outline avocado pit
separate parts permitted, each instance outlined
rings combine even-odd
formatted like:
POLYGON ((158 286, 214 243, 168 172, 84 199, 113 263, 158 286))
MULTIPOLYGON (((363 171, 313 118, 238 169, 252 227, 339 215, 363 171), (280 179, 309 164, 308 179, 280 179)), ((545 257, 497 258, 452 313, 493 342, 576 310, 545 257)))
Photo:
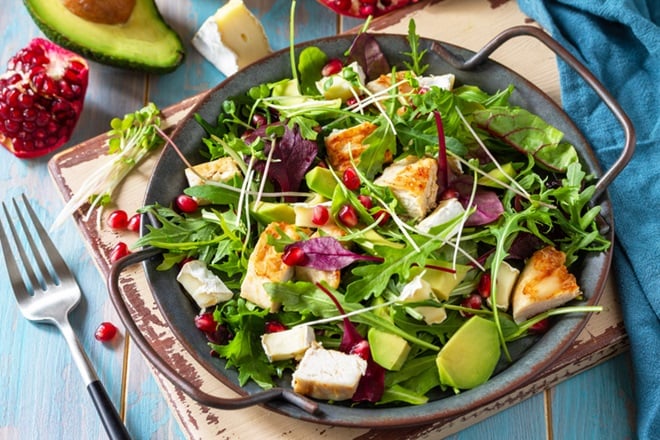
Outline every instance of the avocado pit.
POLYGON ((83 19, 89 21, 96 23, 112 25, 125 23, 129 19, 136 4, 136 0, 61 0, 63 4, 69 11, 83 19))

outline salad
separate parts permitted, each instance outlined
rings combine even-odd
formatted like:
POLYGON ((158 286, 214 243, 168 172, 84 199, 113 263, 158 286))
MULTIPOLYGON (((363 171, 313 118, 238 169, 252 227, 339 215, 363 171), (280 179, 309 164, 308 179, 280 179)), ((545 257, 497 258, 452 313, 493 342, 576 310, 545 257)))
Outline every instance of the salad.
POLYGON ((237 371, 241 386, 252 381, 267 390, 289 374, 294 391, 322 400, 360 404, 423 404, 436 396, 477 387, 512 361, 509 343, 545 332, 556 314, 599 311, 599 307, 570 304, 583 295, 572 270, 586 253, 607 251, 610 244, 597 227, 601 207, 589 204, 595 188, 580 164, 575 148, 563 139, 563 134, 540 117, 509 103, 514 86, 490 94, 471 84, 459 84, 453 74, 431 75, 412 20, 407 37, 410 49, 395 66, 381 53, 376 37, 360 32, 342 58, 331 58, 315 45, 304 48, 297 56, 291 50, 291 77, 250 87, 245 94, 224 101, 216 121, 197 120, 208 134, 203 140, 205 163, 185 165, 188 186, 172 205, 152 204, 140 210, 157 220, 158 226, 150 226, 134 246, 153 246, 165 250, 158 270, 176 270, 181 287, 200 308, 194 324, 207 336, 212 352, 237 371))

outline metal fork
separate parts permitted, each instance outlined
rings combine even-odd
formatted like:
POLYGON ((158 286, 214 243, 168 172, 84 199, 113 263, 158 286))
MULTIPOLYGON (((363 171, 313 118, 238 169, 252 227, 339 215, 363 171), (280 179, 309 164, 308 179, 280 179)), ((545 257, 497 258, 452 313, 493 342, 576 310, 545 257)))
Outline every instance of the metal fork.
POLYGON ((18 222, 13 221, 7 206, 2 202, 6 222, 9 226, 18 258, 13 254, 8 237, 0 221, 0 240, 11 284, 20 310, 27 320, 55 325, 60 330, 67 342, 76 365, 98 412, 106 432, 111 439, 129 439, 130 437, 117 411, 92 366, 68 320, 68 313, 75 308, 81 299, 81 291, 73 275, 40 222, 24 194, 22 198, 24 206, 38 238, 33 235, 16 199, 12 200, 18 222), (19 236, 15 223, 20 224, 33 258, 31 260, 23 245, 24 241, 19 236), (45 255, 40 250, 37 239, 41 242, 45 255), (49 261, 51 271, 45 261, 49 261))

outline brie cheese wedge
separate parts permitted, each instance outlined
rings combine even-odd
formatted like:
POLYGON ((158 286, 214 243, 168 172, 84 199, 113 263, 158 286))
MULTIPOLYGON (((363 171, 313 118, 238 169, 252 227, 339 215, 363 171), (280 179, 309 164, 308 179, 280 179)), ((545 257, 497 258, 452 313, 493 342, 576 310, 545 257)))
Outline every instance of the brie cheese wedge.
POLYGON ((235 73, 240 69, 264 57, 272 52, 264 29, 261 23, 247 8, 242 0, 230 0, 227 4, 218 9, 216 13, 205 21, 192 39, 192 44, 199 52, 203 56, 225 75, 229 76, 235 73))

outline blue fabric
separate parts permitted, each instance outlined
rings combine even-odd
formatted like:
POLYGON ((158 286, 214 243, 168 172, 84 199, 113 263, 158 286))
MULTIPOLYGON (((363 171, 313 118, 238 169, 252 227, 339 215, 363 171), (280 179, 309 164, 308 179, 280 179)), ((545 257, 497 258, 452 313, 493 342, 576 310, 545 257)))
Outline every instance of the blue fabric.
MULTIPOLYGON (((520 9, 550 32, 552 36, 586 65, 616 99, 633 122, 637 138, 636 150, 631 161, 608 188, 613 207, 616 239, 613 267, 624 317, 624 323, 629 336, 637 404, 637 434, 640 439, 660 439, 660 27, 660 6, 656 0, 518 0, 520 9)), ((608 169, 617 158, 624 139, 624 134, 619 123, 591 89, 566 65, 559 61, 559 71, 563 106, 588 139, 604 169, 608 169)))

